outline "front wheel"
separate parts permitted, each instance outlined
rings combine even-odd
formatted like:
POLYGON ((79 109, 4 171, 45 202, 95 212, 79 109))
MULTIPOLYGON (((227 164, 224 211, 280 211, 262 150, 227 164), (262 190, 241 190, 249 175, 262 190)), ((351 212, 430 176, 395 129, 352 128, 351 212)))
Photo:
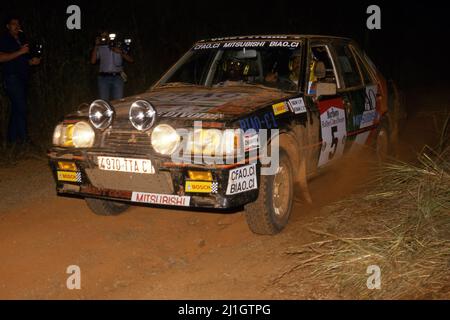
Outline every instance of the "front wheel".
POLYGON ((251 231, 257 234, 269 235, 273 235, 278 233, 287 225, 292 209, 294 193, 293 187, 294 181, 293 168, 290 160, 287 154, 281 150, 278 169, 275 175, 267 176, 261 176, 260 182, 259 195, 258 199, 254 202, 249 204, 245 207, 245 214, 248 225, 251 231))
POLYGON ((127 210, 130 207, 127 204, 113 201, 97 199, 93 198, 85 198, 86 203, 88 207, 89 207, 91 211, 98 215, 107 216, 117 215, 127 210))

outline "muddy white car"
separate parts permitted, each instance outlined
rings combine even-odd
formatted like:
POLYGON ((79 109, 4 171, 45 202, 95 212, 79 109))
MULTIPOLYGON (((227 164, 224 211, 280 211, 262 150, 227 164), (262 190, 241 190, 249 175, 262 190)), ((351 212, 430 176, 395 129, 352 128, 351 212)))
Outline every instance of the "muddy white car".
POLYGON ((388 153, 392 138, 394 92, 365 53, 350 39, 324 36, 280 35, 220 38, 199 41, 155 84, 146 92, 115 101, 95 100, 67 117, 55 127, 52 146, 48 154, 59 194, 81 196, 94 213, 102 215, 120 214, 133 204, 144 204, 150 206, 222 209, 244 208, 249 228, 257 234, 276 234, 284 228, 291 214, 294 195, 297 191, 308 199, 307 180, 357 145, 367 145, 375 148, 374 157, 388 153))

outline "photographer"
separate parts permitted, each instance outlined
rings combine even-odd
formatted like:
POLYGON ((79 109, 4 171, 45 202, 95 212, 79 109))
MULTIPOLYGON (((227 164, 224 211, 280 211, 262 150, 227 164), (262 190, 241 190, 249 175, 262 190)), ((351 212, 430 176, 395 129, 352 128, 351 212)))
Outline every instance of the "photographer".
POLYGON ((123 47, 116 42, 114 38, 106 32, 102 32, 100 36, 96 38, 95 46, 91 54, 91 63, 94 64, 99 60, 99 69, 98 82, 99 98, 106 100, 113 100, 123 98, 123 91, 124 83, 126 80, 126 76, 123 70, 123 60, 132 63, 133 59, 123 47))
POLYGON ((2 66, 3 82, 6 92, 11 102, 11 112, 7 136, 8 143, 24 143, 29 141, 27 130, 27 91, 30 68, 32 66, 40 64, 40 58, 33 57, 29 54, 30 50, 28 43, 24 41, 19 19, 16 17, 9 17, 6 21, 6 27, 7 31, 0 39, 0 62, 2 66))

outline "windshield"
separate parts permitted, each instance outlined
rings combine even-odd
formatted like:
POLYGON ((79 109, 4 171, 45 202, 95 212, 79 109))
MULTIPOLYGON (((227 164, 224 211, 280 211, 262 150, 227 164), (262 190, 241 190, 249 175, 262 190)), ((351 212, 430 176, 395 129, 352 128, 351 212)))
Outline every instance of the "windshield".
POLYGON ((201 43, 194 46, 159 82, 159 86, 194 85, 198 86, 217 87, 251 85, 261 85, 287 91, 297 91, 301 64, 301 43, 297 41, 237 41, 233 42, 209 43, 201 43))

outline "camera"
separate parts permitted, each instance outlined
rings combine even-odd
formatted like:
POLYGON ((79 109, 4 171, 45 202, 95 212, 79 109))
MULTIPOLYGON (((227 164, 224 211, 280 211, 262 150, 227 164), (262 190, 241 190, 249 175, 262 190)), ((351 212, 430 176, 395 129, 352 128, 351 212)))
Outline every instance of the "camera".
POLYGON ((24 44, 28 44, 29 48, 29 54, 31 58, 41 58, 43 53, 43 44, 37 41, 29 41, 26 36, 24 32, 20 29, 19 39, 20 43, 24 44))
POLYGON ((43 53, 43 45, 40 43, 33 43, 29 45, 30 51, 29 50, 31 58, 41 58, 43 53))
POLYGON ((115 33, 111 33, 106 36, 104 35, 99 35, 100 45, 108 45, 110 49, 114 48, 118 48, 127 53, 129 52, 131 48, 131 44, 132 40, 129 38, 122 39, 118 39, 115 33))

